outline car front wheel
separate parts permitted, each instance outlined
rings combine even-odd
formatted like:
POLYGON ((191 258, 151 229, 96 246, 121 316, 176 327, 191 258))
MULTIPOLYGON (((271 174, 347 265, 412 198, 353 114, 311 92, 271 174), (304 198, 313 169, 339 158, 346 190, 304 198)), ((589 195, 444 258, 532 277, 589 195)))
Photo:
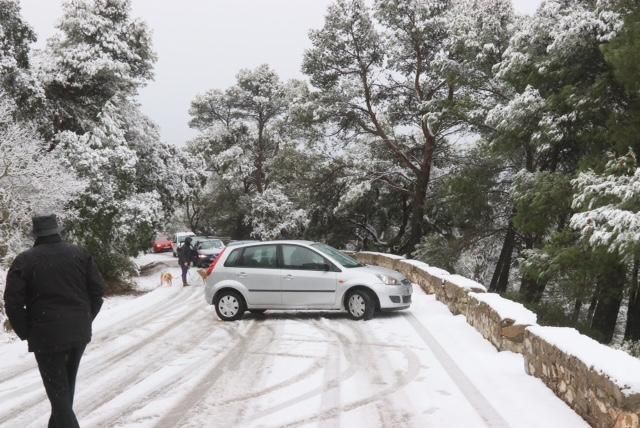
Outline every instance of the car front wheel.
POLYGON ((240 319, 243 315, 246 309, 246 305, 242 296, 238 292, 231 290, 226 290, 219 293, 216 297, 214 304, 216 312, 219 318, 224 321, 234 321, 240 319))
POLYGON ((346 304, 350 317, 355 320, 368 320, 374 317, 373 316, 375 311, 375 303, 373 298, 369 292, 364 290, 357 290, 349 294, 346 304))

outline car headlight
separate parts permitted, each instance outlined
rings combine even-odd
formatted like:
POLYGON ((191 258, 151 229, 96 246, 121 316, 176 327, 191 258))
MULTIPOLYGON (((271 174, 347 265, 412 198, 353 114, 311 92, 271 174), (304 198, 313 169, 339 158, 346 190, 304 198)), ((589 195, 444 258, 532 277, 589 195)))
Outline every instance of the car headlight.
POLYGON ((376 275, 384 284, 389 285, 401 285, 401 282, 395 278, 382 274, 376 274, 376 275))
POLYGON ((204 259, 208 257, 207 255, 201 254, 197 256, 201 259, 204 259))

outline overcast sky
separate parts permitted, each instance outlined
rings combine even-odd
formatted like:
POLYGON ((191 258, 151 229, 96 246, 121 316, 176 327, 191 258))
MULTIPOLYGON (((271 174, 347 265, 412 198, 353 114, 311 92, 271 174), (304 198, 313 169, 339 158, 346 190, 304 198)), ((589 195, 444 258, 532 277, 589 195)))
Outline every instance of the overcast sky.
MULTIPOLYGON (((270 64, 283 79, 303 77, 300 71, 304 50, 311 46, 307 36, 309 29, 322 27, 325 10, 332 0, 183 0, 179 1, 133 0, 134 15, 143 19, 153 31, 153 42, 158 58, 155 68, 155 80, 141 90, 139 98, 143 111, 159 124, 163 139, 167 142, 181 145, 196 134, 188 127, 188 108, 195 95, 213 88, 224 89, 234 83, 236 73, 243 68, 253 68, 264 63, 270 64)), ((24 17, 38 33, 39 48, 55 30, 54 26, 61 14, 62 0, 20 0, 24 17)), ((541 0, 514 0, 516 10, 521 13, 533 13, 541 0)))

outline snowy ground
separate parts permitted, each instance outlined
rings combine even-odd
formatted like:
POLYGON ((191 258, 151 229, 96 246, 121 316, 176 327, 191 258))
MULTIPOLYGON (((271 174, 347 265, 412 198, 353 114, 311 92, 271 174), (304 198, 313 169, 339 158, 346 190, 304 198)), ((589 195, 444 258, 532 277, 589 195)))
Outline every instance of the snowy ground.
MULTIPOLYGON (((382 315, 369 322, 353 322, 341 313, 293 312, 267 312, 265 317, 246 316, 242 321, 227 324, 218 320, 212 308, 204 302, 202 285, 182 289, 177 279, 172 288, 158 288, 138 298, 112 300, 94 323, 94 339, 88 347, 80 369, 75 408, 82 427, 494 427, 583 427, 588 425, 536 379, 525 375, 521 356, 506 352, 499 353, 459 316, 453 317, 444 305, 417 289, 412 310, 382 315)), ((0 346, 0 427, 45 427, 49 409, 33 357, 26 352, 26 344, 17 342, 0 346)), ((159 283, 160 270, 141 280, 141 288, 151 289, 159 283)), ((168 265, 157 268, 177 274, 169 255, 168 265)))

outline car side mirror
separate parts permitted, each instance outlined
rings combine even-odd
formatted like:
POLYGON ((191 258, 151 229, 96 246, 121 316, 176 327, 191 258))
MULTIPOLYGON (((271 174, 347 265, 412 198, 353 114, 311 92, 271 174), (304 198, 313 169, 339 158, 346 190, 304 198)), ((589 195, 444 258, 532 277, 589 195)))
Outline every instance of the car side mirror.
POLYGON ((324 263, 323 266, 323 270, 327 272, 333 271, 332 270, 332 266, 328 263, 324 263))

